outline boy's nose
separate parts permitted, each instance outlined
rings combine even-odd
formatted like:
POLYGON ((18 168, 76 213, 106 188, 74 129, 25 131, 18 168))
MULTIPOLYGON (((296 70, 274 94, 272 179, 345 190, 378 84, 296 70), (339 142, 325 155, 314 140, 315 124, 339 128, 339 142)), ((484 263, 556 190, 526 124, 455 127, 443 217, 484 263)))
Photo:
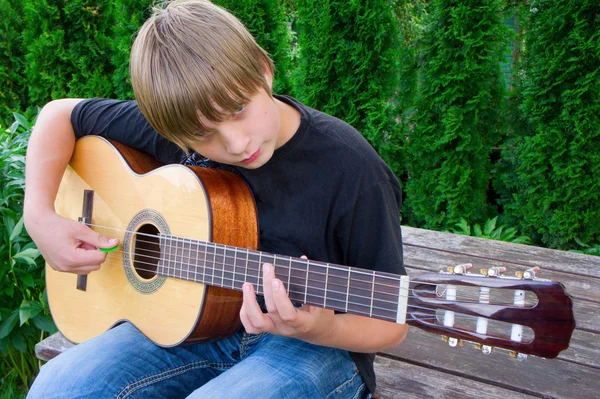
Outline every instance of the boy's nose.
POLYGON ((227 152, 233 155, 237 155, 241 154, 246 150, 249 143, 249 138, 243 133, 237 129, 221 129, 221 135, 223 142, 225 148, 227 152))

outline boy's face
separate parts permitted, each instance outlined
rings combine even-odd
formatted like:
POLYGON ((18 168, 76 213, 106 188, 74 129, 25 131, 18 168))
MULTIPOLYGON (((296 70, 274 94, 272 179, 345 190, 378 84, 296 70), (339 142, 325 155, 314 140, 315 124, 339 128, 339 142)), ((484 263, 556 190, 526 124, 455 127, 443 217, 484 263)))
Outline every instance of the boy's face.
MULTIPOLYGON (((282 130, 282 115, 289 115, 289 106, 270 96, 262 87, 242 109, 221 122, 216 123, 209 121, 201 115, 202 123, 213 131, 198 139, 192 147, 195 151, 212 160, 221 163, 251 169, 259 168, 270 160, 275 150, 288 141, 295 132, 287 128, 288 124, 284 119, 282 130)), ((272 79, 266 79, 271 86, 272 79)))

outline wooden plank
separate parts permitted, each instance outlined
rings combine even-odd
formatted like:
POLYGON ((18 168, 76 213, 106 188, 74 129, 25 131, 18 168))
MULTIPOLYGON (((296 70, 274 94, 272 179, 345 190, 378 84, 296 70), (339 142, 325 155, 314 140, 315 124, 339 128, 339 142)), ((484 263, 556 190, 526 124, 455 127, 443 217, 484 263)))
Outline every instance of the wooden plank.
POLYGON ((458 376, 450 375, 442 372, 384 357, 378 356, 375 361, 375 369, 377 377, 377 387, 375 399, 466 399, 470 398, 509 399, 529 399, 535 396, 532 396, 458 376))
POLYGON ((454 253, 468 254, 474 257, 492 259, 531 267, 536 266, 551 270, 568 272, 587 276, 600 277, 600 257, 525 245, 515 244, 460 235, 420 229, 406 226, 402 226, 402 233, 405 246, 415 246, 425 248, 438 249, 454 253))
POLYGON ((569 399, 576 399, 597 397, 600 387, 600 372, 597 368, 559 359, 545 359, 533 357, 529 357, 527 361, 521 362, 509 357, 505 351, 494 351, 488 356, 482 354, 469 345, 464 348, 451 348, 438 337, 411 327, 408 337, 404 343, 397 347, 385 353, 398 359, 424 367, 468 378, 473 378, 482 382, 495 385, 534 396, 539 396, 569 399))
MULTIPOLYGON (((503 266, 507 267, 506 276, 514 276, 515 271, 524 271, 530 267, 528 266, 492 259, 474 257, 468 254, 463 254, 451 253, 447 251, 404 245, 404 258, 406 267, 437 272, 444 270, 448 267, 464 263, 472 263, 474 273, 483 268, 487 269, 492 267, 503 266)), ((565 285, 568 293, 574 298, 589 300, 600 302, 600 278, 580 275, 542 268, 537 277, 560 282, 565 285)))
POLYGON ((54 334, 39 342, 35 346, 35 353, 37 358, 44 361, 48 361, 57 356, 61 353, 75 346, 75 344, 69 341, 59 332, 54 334))

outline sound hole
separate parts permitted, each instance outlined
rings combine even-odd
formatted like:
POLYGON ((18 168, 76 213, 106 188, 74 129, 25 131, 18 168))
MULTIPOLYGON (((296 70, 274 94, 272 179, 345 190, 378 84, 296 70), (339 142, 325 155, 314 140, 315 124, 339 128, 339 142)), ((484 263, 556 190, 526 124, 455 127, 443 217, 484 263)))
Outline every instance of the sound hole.
POLYGON ((140 227, 135 235, 134 244, 134 268, 139 276, 143 279, 151 279, 155 277, 158 263, 160 255, 159 234, 157 227, 151 224, 145 224, 140 227))

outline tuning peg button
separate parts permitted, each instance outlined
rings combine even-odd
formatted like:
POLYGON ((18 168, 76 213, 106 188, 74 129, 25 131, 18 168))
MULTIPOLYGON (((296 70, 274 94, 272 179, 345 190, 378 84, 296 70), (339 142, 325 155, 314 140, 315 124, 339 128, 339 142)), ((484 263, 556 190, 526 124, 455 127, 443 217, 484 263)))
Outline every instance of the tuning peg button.
POLYGON ((523 273, 523 278, 525 279, 532 280, 536 278, 536 273, 539 272, 540 268, 536 266, 527 270, 523 273))
POLYGON ((490 277, 497 277, 499 276, 506 271, 506 268, 504 267, 493 267, 487 270, 487 276, 490 277))
POLYGON ((453 267, 453 273, 458 274, 464 274, 474 266, 470 263, 466 263, 464 264, 460 264, 458 265, 453 267))
POLYGON ((528 356, 527 354, 519 353, 515 351, 510 351, 509 353, 510 357, 517 359, 517 360, 522 362, 527 360, 528 356))

